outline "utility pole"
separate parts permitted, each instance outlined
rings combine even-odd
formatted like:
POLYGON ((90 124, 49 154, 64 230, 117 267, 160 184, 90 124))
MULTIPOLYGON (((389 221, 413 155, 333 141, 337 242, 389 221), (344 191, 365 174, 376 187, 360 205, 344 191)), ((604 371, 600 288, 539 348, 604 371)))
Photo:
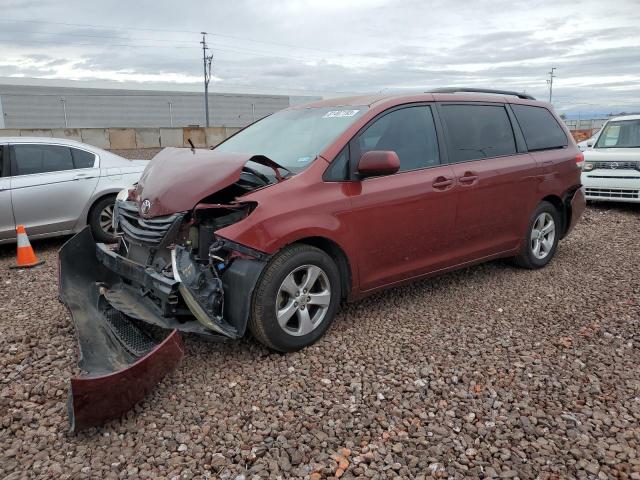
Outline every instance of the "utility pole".
POLYGON ((210 127, 209 120, 208 95, 208 85, 210 80, 211 74, 211 67, 212 63, 213 55, 207 55, 208 47, 206 43, 206 36, 207 32, 201 32, 202 36, 202 41, 201 41, 203 53, 203 60, 204 82, 204 91, 205 115, 206 127, 210 127))
POLYGON ((556 76, 554 75, 554 71, 558 68, 556 67, 552 67, 550 72, 548 72, 549 76, 549 80, 546 81, 549 85, 549 103, 553 102, 552 101, 553 85, 553 80, 556 76))
POLYGON ((66 101, 65 97, 61 97, 60 100, 62 104, 63 108, 64 118, 65 128, 68 128, 68 121, 66 105, 66 101))

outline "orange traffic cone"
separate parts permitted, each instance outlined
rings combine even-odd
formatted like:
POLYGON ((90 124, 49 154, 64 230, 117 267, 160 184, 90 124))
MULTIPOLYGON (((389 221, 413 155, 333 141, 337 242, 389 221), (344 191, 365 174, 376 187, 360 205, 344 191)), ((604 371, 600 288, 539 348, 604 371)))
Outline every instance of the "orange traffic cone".
POLYGON ((24 227, 23 225, 18 225, 16 229, 17 235, 17 260, 16 264, 10 268, 28 268, 43 264, 45 261, 38 261, 36 256, 30 243, 24 227))

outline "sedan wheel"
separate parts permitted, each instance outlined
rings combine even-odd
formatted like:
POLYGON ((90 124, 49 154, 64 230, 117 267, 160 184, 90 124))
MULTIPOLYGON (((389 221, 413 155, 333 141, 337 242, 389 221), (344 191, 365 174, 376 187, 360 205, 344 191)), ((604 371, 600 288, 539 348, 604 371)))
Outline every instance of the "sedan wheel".
POLYGON ((113 227, 113 222, 114 204, 106 205, 100 212, 99 217, 99 224, 101 229, 106 235, 111 236, 115 236, 115 231, 113 227))
POLYGON ((547 257, 551 251, 554 245, 556 226, 553 218, 548 212, 543 212, 538 216, 534 222, 530 238, 531 240, 531 249, 533 254, 536 258, 541 260, 547 257))
POLYGON ((96 241, 106 243, 112 243, 116 241, 117 237, 112 223, 114 214, 115 202, 115 197, 109 196, 98 200, 92 207, 89 214, 88 222, 91 228, 92 235, 96 241))
POLYGON ((276 314, 278 322, 281 328, 291 335, 298 336, 306 335, 316 329, 322 322, 328 311, 331 299, 331 287, 327 275, 320 267, 313 265, 303 265, 290 272, 280 286, 276 303, 276 314))

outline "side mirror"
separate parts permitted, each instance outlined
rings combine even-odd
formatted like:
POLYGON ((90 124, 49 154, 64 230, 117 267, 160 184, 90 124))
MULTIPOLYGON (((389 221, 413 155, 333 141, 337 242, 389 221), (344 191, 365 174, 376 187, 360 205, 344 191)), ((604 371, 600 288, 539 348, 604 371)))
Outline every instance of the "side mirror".
POLYGON ((586 148, 591 148, 593 146, 593 142, 587 142, 586 146, 588 147, 586 148))
POLYGON ((359 160, 357 168, 359 174, 363 177, 377 176, 394 174, 400 169, 400 160, 397 154, 393 151, 374 151, 376 150, 364 153, 359 160))

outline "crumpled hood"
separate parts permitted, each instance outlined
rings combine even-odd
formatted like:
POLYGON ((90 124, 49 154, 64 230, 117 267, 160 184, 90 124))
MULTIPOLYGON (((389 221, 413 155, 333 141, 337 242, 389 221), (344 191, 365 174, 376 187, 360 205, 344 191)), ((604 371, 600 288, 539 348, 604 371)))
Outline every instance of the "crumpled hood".
POLYGON ((166 215, 191 209, 204 198, 238 181, 243 167, 253 156, 249 154, 240 154, 220 153, 207 149, 165 148, 149 162, 138 183, 137 190, 138 199, 140 207, 147 200, 151 203, 147 212, 141 213, 145 218, 166 215))

